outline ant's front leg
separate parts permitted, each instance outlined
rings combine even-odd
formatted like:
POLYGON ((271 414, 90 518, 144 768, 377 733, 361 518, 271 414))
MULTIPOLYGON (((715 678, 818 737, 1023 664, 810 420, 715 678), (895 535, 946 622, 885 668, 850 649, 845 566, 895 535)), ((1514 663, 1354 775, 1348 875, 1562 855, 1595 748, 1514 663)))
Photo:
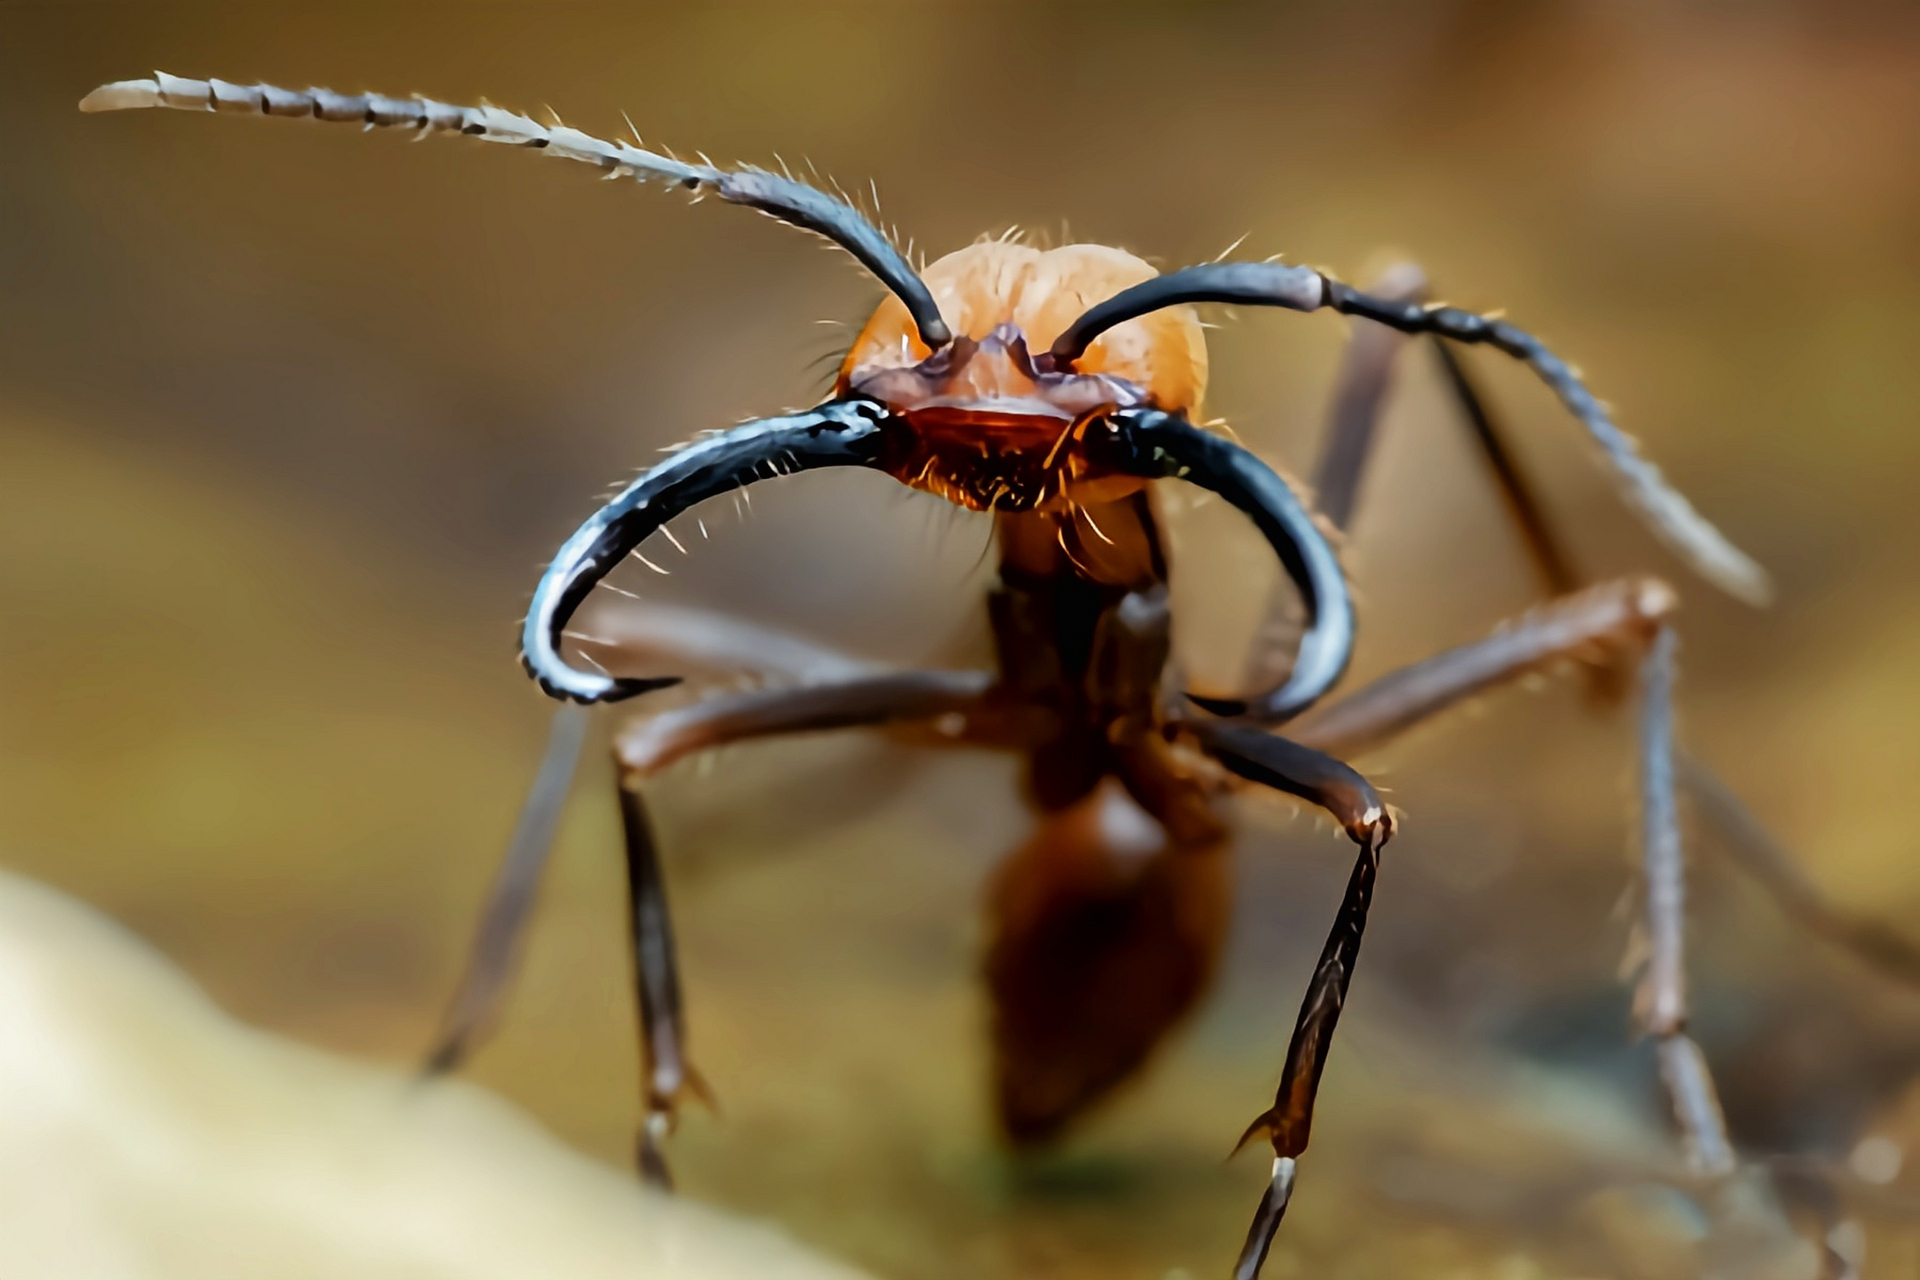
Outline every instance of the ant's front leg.
POLYGON ((640 1174, 650 1184, 669 1190, 672 1182, 661 1145, 674 1126, 680 1097, 689 1091, 711 1102, 704 1084, 688 1063, 681 986, 662 867, 639 785, 678 760, 694 752, 758 738, 847 727, 903 725, 926 722, 959 716, 954 733, 937 733, 931 741, 974 741, 971 720, 984 717, 981 699, 992 681, 986 672, 926 671, 878 674, 834 683, 721 696, 634 722, 615 742, 629 888, 629 913, 644 1071, 643 1118, 636 1152, 640 1174))
POLYGON ((1186 726, 1210 755, 1239 777, 1298 796, 1328 811, 1360 848, 1344 896, 1297 1016, 1274 1105, 1247 1128, 1235 1150, 1257 1137, 1268 1137, 1275 1154, 1270 1181, 1258 1207, 1235 1268, 1234 1280, 1256 1280, 1289 1204, 1298 1159, 1307 1148, 1317 1091, 1363 938, 1382 848, 1393 831, 1393 817, 1371 784, 1350 766, 1310 747, 1244 725, 1221 721, 1188 721, 1186 726))

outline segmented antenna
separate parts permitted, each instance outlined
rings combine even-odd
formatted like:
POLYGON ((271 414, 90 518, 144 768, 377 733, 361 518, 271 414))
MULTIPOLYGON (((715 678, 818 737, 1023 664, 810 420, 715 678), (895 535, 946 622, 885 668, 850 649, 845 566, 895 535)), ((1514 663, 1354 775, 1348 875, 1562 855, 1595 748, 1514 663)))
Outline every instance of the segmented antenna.
POLYGON ((1208 302, 1278 307, 1304 313, 1328 307, 1342 313, 1362 317, 1409 334, 1429 334, 1465 344, 1490 346, 1526 364, 1585 427, 1615 473, 1621 491, 1659 537, 1704 578, 1747 603, 1764 606, 1772 592, 1765 570, 1732 543, 1667 482, 1656 466, 1639 455, 1633 440, 1616 426, 1606 406, 1590 392, 1577 372, 1535 337, 1498 318, 1405 298, 1371 296, 1311 268, 1270 262, 1216 262, 1186 268, 1136 284, 1087 310, 1056 339, 1047 355, 1055 368, 1070 368, 1098 335, 1123 322, 1168 306, 1208 302))
POLYGON ((1585 427, 1614 472, 1621 492, 1660 539, 1704 578, 1735 597, 1758 607, 1770 603, 1772 591, 1768 573, 1695 509, 1687 498, 1670 485, 1656 465, 1639 454, 1634 440, 1616 425, 1607 406, 1589 390, 1577 371, 1534 336, 1502 320, 1447 306, 1396 299, 1374 298, 1324 275, 1327 305, 1340 312, 1370 319, 1409 334, 1432 334, 1465 344, 1490 346, 1527 365, 1585 427))
POLYGON ((493 106, 461 107, 418 96, 402 99, 376 94, 344 95, 319 87, 296 91, 265 84, 243 86, 216 79, 201 81, 156 72, 153 78, 110 83, 93 90, 79 104, 84 113, 161 107, 220 113, 302 117, 374 127, 414 128, 419 134, 452 133, 541 150, 548 154, 597 166, 609 177, 660 178, 690 190, 707 189, 729 202, 748 206, 780 221, 819 234, 850 253, 905 303, 924 342, 936 350, 952 339, 929 290, 897 248, 849 203, 798 181, 749 166, 733 170, 686 162, 620 141, 606 141, 564 125, 544 125, 528 117, 493 106))

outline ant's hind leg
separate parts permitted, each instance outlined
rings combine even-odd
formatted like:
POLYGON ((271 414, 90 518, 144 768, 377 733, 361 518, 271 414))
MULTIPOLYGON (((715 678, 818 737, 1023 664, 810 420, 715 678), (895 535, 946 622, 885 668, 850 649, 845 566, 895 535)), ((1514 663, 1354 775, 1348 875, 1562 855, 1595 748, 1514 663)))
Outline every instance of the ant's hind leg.
POLYGON ((1724 849, 1775 898, 1784 911, 1806 929, 1841 947, 1863 962, 1912 987, 1920 988, 1920 945, 1879 920, 1827 898, 1792 853, 1782 845, 1730 787, 1697 758, 1677 749, 1675 761, 1681 785, 1724 849))
MULTIPOLYGON (((1400 352, 1412 340, 1390 327, 1367 320, 1355 320, 1335 382, 1320 454, 1311 485, 1314 511, 1342 533, 1350 527, 1366 466, 1377 446, 1379 422, 1400 352)), ((1294 597, 1287 585, 1275 583, 1264 606, 1243 677, 1248 685, 1261 688, 1284 675, 1295 624, 1290 620, 1294 597)), ((1428 280, 1413 263, 1399 263, 1386 270, 1373 283, 1375 293, 1401 300, 1415 300, 1425 294, 1428 280)))
MULTIPOLYGON (((1376 321, 1356 318, 1353 334, 1338 379, 1314 483, 1317 508, 1342 531, 1349 528, 1357 506, 1361 480, 1377 439, 1377 425, 1399 352, 1415 339, 1376 321)), ((1541 580, 1551 595, 1563 595, 1582 585, 1529 480, 1514 458, 1507 434, 1448 340, 1435 336, 1429 340, 1445 382, 1541 580)), ((1371 293, 1393 301, 1418 302, 1426 296, 1429 285, 1423 272, 1413 263, 1400 263, 1382 274, 1371 293)))
MULTIPOLYGON (((1365 468, 1375 446, 1380 418, 1400 351, 1411 339, 1390 327, 1366 320, 1356 320, 1339 370, 1327 416, 1326 434, 1312 481, 1316 510, 1342 531, 1350 526, 1365 468)), ((1371 292, 1402 301, 1416 301, 1427 293, 1428 281, 1417 265, 1404 261, 1389 268, 1376 279, 1371 292)))
MULTIPOLYGON (((1313 493, 1316 511, 1341 532, 1349 530, 1357 513, 1365 471, 1379 445, 1380 420, 1403 349, 1420 340, 1375 321, 1356 317, 1330 402, 1321 451, 1314 470, 1313 493)), ((1507 433, 1448 341, 1435 337, 1428 339, 1448 389, 1543 586, 1553 597, 1569 594, 1584 584, 1513 453, 1507 433)), ((1291 597, 1284 587, 1276 587, 1248 665, 1247 681, 1258 684, 1279 677, 1285 646, 1272 643, 1284 636, 1291 597)), ((1400 262, 1380 274, 1370 292, 1395 301, 1417 302, 1428 294, 1428 280, 1416 263, 1400 262)))
POLYGON ((555 709, 543 759, 491 888, 466 967, 422 1070, 427 1076, 456 1070, 480 1040, 497 1010, 510 977, 524 928, 533 906, 580 755, 589 716, 586 708, 567 703, 555 709))
POLYGON ((644 1071, 643 1114, 636 1159, 644 1181, 666 1190, 672 1185, 661 1144, 674 1127, 679 1100, 688 1091, 712 1103, 710 1094, 687 1060, 685 1024, 676 950, 657 845, 640 789, 641 783, 688 754, 750 739, 837 728, 907 724, 958 717, 954 733, 931 733, 929 741, 974 741, 970 723, 991 680, 987 673, 927 671, 879 674, 835 683, 721 696, 635 722, 616 741, 615 750, 629 887, 629 913, 644 1071))
POLYGON ((1638 660, 1678 605, 1674 591, 1656 578, 1625 578, 1598 584, 1540 605, 1483 637, 1386 674, 1335 701, 1314 707, 1285 727, 1294 740, 1346 757, 1358 756, 1476 696, 1571 663, 1593 672, 1638 660))

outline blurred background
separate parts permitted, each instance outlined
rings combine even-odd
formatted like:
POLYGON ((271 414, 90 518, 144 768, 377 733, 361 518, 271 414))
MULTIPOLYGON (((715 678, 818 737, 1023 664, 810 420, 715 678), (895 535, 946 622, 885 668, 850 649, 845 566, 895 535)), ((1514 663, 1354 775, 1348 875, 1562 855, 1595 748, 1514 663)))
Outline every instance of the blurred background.
MULTIPOLYGON (((1419 260, 1448 301, 1507 312, 1572 358, 1684 492, 1776 575, 1777 606, 1755 613, 1686 578, 1622 510, 1576 429, 1522 370, 1475 358, 1589 573, 1661 572, 1684 592, 1683 729, 1839 900, 1920 935, 1914 760, 1920 757, 1920 360, 1920 16, 1911 5, 1468 2, 1201 6, 5 6, 0 17, 0 749, 0 861, 100 905, 162 947, 239 1017, 335 1049, 406 1064, 427 1044, 541 745, 549 708, 513 660, 519 615, 544 560, 605 490, 693 432, 807 402, 878 290, 842 257, 766 220, 481 145, 168 112, 82 117, 73 106, 94 85, 151 71, 552 108, 578 127, 754 162, 807 158, 856 189, 876 181, 885 216, 932 256, 1007 228, 1118 244, 1171 267, 1234 243, 1363 279, 1398 254, 1419 260)), ((1018 1167, 997 1151, 989 1124, 977 959, 981 886, 1025 828, 1010 760, 916 756, 854 735, 738 749, 654 787, 682 940, 695 1054, 725 1110, 688 1116, 676 1146, 683 1186, 895 1277, 1219 1274, 1231 1261, 1265 1166, 1220 1159, 1271 1091, 1299 995, 1345 876, 1348 846, 1277 801, 1244 804, 1234 951, 1218 992, 1149 1076, 1046 1161, 1018 1167)), ((1299 1194, 1269 1274, 1669 1274, 1703 1229, 1671 1192, 1649 1048, 1631 1043, 1620 968, 1632 856, 1631 723, 1567 685, 1497 697, 1368 762, 1404 810, 1299 1194)), ((1695 1019, 1743 1149, 1820 1172, 1865 1224, 1869 1276, 1920 1267, 1920 1180, 1902 1158, 1920 1135, 1920 997, 1799 931, 1701 835, 1692 852, 1695 1019)), ((987 523, 868 476, 811 476, 760 489, 667 577, 622 584, 902 662, 978 659, 987 523)), ((513 1003, 471 1071, 589 1153, 626 1161, 639 1104, 611 773, 595 747, 572 805, 513 1003)), ((1407 360, 1348 554, 1363 602, 1359 679, 1477 634, 1534 601, 1534 583, 1424 359, 1407 360)), ((1333 317, 1218 316, 1210 408, 1270 459, 1307 471, 1346 327, 1333 317)), ((1181 656, 1220 681, 1236 672, 1271 568, 1249 532, 1218 508, 1173 505, 1181 656)))

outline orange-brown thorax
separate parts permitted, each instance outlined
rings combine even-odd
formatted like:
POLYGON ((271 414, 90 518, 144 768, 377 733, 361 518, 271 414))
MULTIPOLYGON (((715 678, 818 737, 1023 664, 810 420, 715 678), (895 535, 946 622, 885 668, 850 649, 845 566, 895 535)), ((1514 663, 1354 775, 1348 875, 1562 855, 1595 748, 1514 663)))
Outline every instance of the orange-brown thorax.
POLYGON ((1115 408, 1148 407, 1192 415, 1201 407, 1208 360, 1200 324, 1190 307, 1171 307, 1127 322, 1103 333, 1071 367, 1055 369, 1046 353, 1055 338, 1090 307, 1158 274, 1148 263, 1119 249, 1082 243, 1048 251, 992 240, 956 251, 930 265, 922 274, 956 338, 937 353, 922 344, 904 305, 891 296, 882 302, 852 345, 838 373, 837 392, 865 395, 885 403, 911 427, 916 445, 894 470, 900 480, 975 509, 1052 509, 1124 496, 1142 481, 1092 472, 1074 446, 1077 430, 1115 408))

